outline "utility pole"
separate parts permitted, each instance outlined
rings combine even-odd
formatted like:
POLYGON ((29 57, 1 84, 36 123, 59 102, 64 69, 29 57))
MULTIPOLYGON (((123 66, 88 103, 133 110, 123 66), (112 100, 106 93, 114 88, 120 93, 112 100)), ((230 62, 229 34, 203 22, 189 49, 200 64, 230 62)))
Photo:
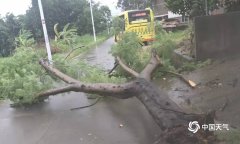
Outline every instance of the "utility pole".
POLYGON ((92 8, 92 4, 91 0, 89 0, 90 4, 91 17, 92 21, 93 32, 94 38, 95 43, 97 41, 96 38, 95 28, 93 15, 92 8))
POLYGON ((205 4, 206 16, 208 15, 208 2, 209 1, 205 0, 205 4))
POLYGON ((49 62, 52 66, 52 56, 50 46, 48 35, 46 26, 46 22, 45 21, 43 9, 41 0, 38 0, 38 4, 41 18, 42 25, 44 34, 46 49, 47 49, 48 59, 49 62))

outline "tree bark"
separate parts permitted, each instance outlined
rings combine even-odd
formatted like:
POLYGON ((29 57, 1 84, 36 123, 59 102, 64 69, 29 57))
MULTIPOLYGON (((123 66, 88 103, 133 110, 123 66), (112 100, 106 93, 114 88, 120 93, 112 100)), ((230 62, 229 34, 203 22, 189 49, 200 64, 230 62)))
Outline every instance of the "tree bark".
POLYGON ((215 115, 201 114, 188 114, 183 111, 176 103, 172 101, 166 93, 158 89, 154 84, 150 82, 152 73, 161 63, 160 59, 157 54, 155 50, 152 50, 151 58, 149 62, 141 73, 136 72, 123 63, 119 57, 117 59, 120 66, 125 70, 136 78, 136 80, 123 84, 109 84, 105 83, 91 84, 86 84, 74 79, 71 77, 64 74, 55 68, 48 65, 47 61, 41 60, 39 62, 43 67, 47 71, 70 85, 67 86, 50 90, 43 92, 38 95, 40 97, 47 97, 51 95, 55 95, 61 93, 73 91, 78 92, 92 93, 101 95, 105 96, 109 96, 122 99, 126 99, 134 96, 141 101, 158 125, 164 132, 160 138, 159 144, 176 144, 174 143, 183 144, 204 143, 211 138, 208 137, 213 135, 213 133, 205 132, 201 130, 195 135, 188 131, 188 125, 190 121, 199 121, 199 124, 203 124, 214 123, 213 119, 215 115))

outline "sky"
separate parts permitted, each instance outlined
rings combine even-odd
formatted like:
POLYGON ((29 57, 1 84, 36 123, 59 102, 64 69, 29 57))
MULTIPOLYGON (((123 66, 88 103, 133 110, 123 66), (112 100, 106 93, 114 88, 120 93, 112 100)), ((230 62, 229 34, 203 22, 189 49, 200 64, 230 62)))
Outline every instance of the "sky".
POLYGON ((2 17, 6 15, 7 12, 13 13, 14 15, 25 14, 26 10, 28 9, 31 4, 31 0, 0 0, 0 13, 2 17))
POLYGON ((120 9, 116 9, 117 3, 118 0, 94 0, 95 2, 99 2, 103 5, 107 5, 110 9, 113 16, 117 15, 121 12, 120 9))
MULTIPOLYGON (((27 9, 31 6, 31 0, 0 0, 0 14, 2 17, 6 15, 7 12, 13 13, 14 15, 25 14, 27 9)), ((112 15, 118 15, 120 12, 121 11, 116 9, 117 1, 119 0, 94 0, 92 1, 99 2, 103 5, 108 5, 112 13, 112 15)))

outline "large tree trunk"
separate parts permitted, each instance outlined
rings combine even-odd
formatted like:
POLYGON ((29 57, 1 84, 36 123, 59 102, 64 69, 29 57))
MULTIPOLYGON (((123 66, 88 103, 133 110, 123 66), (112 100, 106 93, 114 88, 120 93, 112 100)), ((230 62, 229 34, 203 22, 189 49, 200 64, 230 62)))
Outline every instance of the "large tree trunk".
POLYGON ((213 114, 188 114, 183 111, 178 105, 169 98, 167 94, 160 90, 153 84, 150 82, 152 73, 156 68, 157 66, 161 65, 160 59, 157 55, 155 50, 153 50, 150 61, 141 73, 137 73, 137 72, 131 69, 123 63, 119 57, 117 59, 120 66, 130 74, 137 79, 128 83, 119 85, 113 84, 107 84, 103 83, 99 84, 89 84, 83 83, 72 78, 64 74, 58 70, 51 66, 45 61, 41 59, 40 63, 46 70, 70 85, 60 88, 58 88, 46 91, 39 94, 39 97, 46 97, 51 95, 55 95, 60 93, 72 91, 79 92, 93 93, 105 96, 110 96, 122 99, 126 99, 134 96, 138 98, 146 108, 154 119, 163 132, 161 135, 160 140, 155 144, 190 144, 205 143, 209 143, 213 135, 213 133, 202 131, 200 130, 198 133, 194 134, 188 130, 188 125, 190 121, 198 121, 200 125, 204 123, 205 124, 214 123, 213 118, 214 118, 213 114))

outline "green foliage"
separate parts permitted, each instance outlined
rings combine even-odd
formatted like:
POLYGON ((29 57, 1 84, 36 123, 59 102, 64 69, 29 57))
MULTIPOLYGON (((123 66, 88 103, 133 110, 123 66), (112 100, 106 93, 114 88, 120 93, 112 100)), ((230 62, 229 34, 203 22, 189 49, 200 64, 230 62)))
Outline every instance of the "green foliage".
POLYGON ((7 56, 11 54, 15 48, 14 41, 15 37, 17 36, 19 31, 21 28, 21 20, 17 17, 12 14, 10 14, 8 13, 2 20, 0 17, 0 56, 7 56))
MULTIPOLYGON (((109 38, 110 35, 109 35, 104 32, 104 33, 99 34, 96 36, 97 40, 97 42, 95 42, 93 36, 88 34, 80 36, 78 36, 74 37, 74 43, 73 43, 70 45, 66 44, 62 39, 56 41, 52 41, 51 43, 52 47, 60 51, 54 52, 56 53, 68 53, 67 55, 67 59, 71 59, 80 55, 92 48, 93 48, 98 44, 109 38)), ((63 59, 65 59, 64 57, 63 59)))
POLYGON ((57 28, 58 24, 58 23, 54 25, 55 39, 55 41, 60 41, 60 40, 69 45, 73 45, 71 44, 75 43, 76 40, 75 40, 77 36, 77 29, 73 28, 69 28, 70 24, 68 22, 68 24, 64 26, 63 30, 60 32, 58 32, 57 28))
POLYGON ((67 57, 71 58, 75 57, 84 52, 88 50, 93 47, 94 47, 94 45, 99 43, 109 38, 109 35, 104 31, 98 34, 97 35, 97 41, 95 44, 93 36, 88 34, 84 35, 81 36, 77 35, 77 29, 73 27, 70 27, 70 24, 65 25, 62 31, 58 31, 58 24, 55 24, 54 28, 55 36, 55 41, 52 41, 51 44, 54 49, 56 49, 58 50, 54 53, 58 52, 67 53, 71 54, 67 57))
POLYGON ((91 66, 89 65, 84 61, 75 60, 71 60, 71 62, 67 61, 64 60, 61 55, 57 54, 56 56, 55 54, 53 59, 55 60, 54 64, 58 69, 74 78, 84 82, 88 82, 103 83, 121 83, 125 81, 125 79, 120 77, 108 77, 108 76, 105 71, 95 66, 91 66))
MULTIPOLYGON (((125 64, 137 71, 141 71, 146 63, 148 59, 149 55, 149 51, 147 50, 142 49, 142 44, 141 46, 140 41, 136 33, 124 33, 122 38, 117 44, 112 47, 112 49, 111 53, 115 56, 119 56, 125 64)), ((125 74, 124 72, 120 70, 120 73, 124 73, 125 74)))
MULTIPOLYGON (((174 13, 180 14, 184 16, 188 16, 192 17, 206 15, 205 6, 205 0, 165 0, 167 8, 173 12, 174 13)), ((218 1, 220 0, 207 0, 208 10, 211 11, 218 8, 220 2, 218 1)))
POLYGON ((43 75, 43 71, 44 72, 38 63, 38 61, 42 56, 43 58, 43 53, 39 51, 37 51, 31 48, 17 48, 15 53, 12 57, 4 58, 0 59, 0 74, 1 72, 0 81, 0 90, 1 96, 9 99, 14 102, 14 104, 20 105, 23 104, 31 104, 37 102, 37 99, 35 99, 35 96, 40 92, 47 89, 51 86, 51 79, 47 76, 43 75))
POLYGON ((221 132, 217 133, 217 136, 219 140, 225 142, 227 144, 239 144, 240 138, 240 131, 238 130, 230 129, 230 131, 225 132, 221 132))
POLYGON ((187 62, 183 63, 183 64, 178 70, 178 72, 187 71, 192 71, 196 69, 204 67, 211 64, 213 62, 209 59, 204 61, 191 62, 187 62))
POLYGON ((5 19, 5 23, 9 30, 9 35, 14 38, 16 36, 17 36, 21 28, 23 22, 19 16, 14 16, 13 14, 9 13, 7 13, 4 19, 5 19))
POLYGON ((118 0, 117 6, 123 10, 127 10, 140 9, 144 9, 151 6, 154 1, 155 0, 118 0))
POLYGON ((22 29, 23 30, 20 30, 18 37, 15 38, 15 42, 17 47, 25 47, 25 48, 33 46, 33 45, 35 42, 35 40, 34 40, 30 31, 22 29))
MULTIPOLYGON (((45 57, 45 55, 42 50, 36 50, 30 47, 18 47, 12 57, 2 58, 0 60, 0 74, 1 72, 0 79, 0 99, 9 99, 16 105, 22 105, 31 104, 35 103, 39 101, 36 97, 38 93, 54 87, 54 82, 58 79, 54 79, 45 73, 45 72, 38 63, 39 59, 45 57)), ((54 62, 54 66, 58 68, 63 72, 73 77, 82 81, 89 82, 106 82, 119 83, 125 81, 125 79, 117 77, 113 77, 109 78, 106 73, 102 70, 98 68, 92 66, 88 66, 84 61, 72 60, 72 62, 66 61, 65 62, 63 54, 55 54, 53 57, 54 62)))
MULTIPOLYGON (((71 34, 75 34, 82 35, 92 33, 92 27, 90 15, 89 4, 88 0, 42 0, 45 17, 47 27, 49 36, 52 39, 55 35, 53 27, 58 22, 59 29, 63 29, 64 35, 63 39, 60 40, 65 42, 69 44, 67 46, 61 43, 59 47, 65 47, 62 49, 67 49, 70 43, 70 48, 73 42, 69 41, 73 40, 71 34), (76 28, 69 28, 69 23, 76 28), (70 39, 67 38, 71 37, 70 39), (68 34, 65 33, 68 32, 68 34)), ((31 31, 33 38, 38 41, 42 41, 43 34, 42 29, 40 14, 39 15, 38 0, 32 0, 32 5, 27 11, 25 15, 15 16, 12 14, 8 13, 4 18, 0 18, 0 56, 8 56, 12 54, 15 48, 15 39, 19 34, 20 29, 31 31)), ((100 33, 108 28, 109 26, 111 15, 110 9, 106 6, 102 6, 98 3, 93 3, 93 12, 95 23, 96 32, 100 33)), ((30 44, 23 43, 20 39, 16 39, 18 43, 16 44, 25 45, 32 45, 30 44)), ((25 31, 21 31, 20 34, 23 36, 21 33, 25 33, 25 31)), ((58 47, 57 44, 53 46, 58 47)), ((26 41, 30 43, 30 40, 26 41)))
POLYGON ((70 24, 65 25, 62 31, 58 31, 58 24, 55 24, 54 27, 55 37, 55 41, 52 43, 53 47, 60 48, 61 51, 64 52, 70 48, 70 49, 74 49, 82 46, 82 45, 76 42, 78 36, 77 33, 77 29, 73 28, 70 28, 70 24))
MULTIPOLYGON (((177 44, 180 42, 187 36, 186 31, 169 32, 169 33, 162 29, 160 25, 156 27, 156 32, 157 36, 156 40, 151 47, 147 47, 143 48, 136 34, 134 33, 127 33, 123 35, 122 40, 120 40, 117 44, 112 47, 112 51, 111 51, 114 56, 119 56, 125 64, 126 64, 130 67, 139 72, 142 70, 147 63, 150 57, 150 50, 151 48, 155 48, 156 49, 158 54, 161 58, 164 67, 161 67, 160 70, 167 71, 175 71, 175 69, 173 66, 171 61, 172 55, 173 50, 177 48, 177 44)), ((119 68, 117 71, 121 74, 126 74, 123 70, 119 68)))
MULTIPOLYGON (((85 0, 42 0, 43 7, 49 36, 53 38, 55 34, 53 28, 56 23, 58 23, 60 29, 63 29, 66 24, 70 23, 70 24, 75 26, 79 35, 83 35, 88 33, 92 33, 91 15, 90 12, 89 5, 89 1, 85 0)), ((27 29, 33 32, 34 38, 40 38, 42 35, 42 29, 40 16, 39 12, 38 3, 36 0, 32 0, 32 7, 30 7, 26 14, 25 19, 25 29, 27 29)), ((95 26, 96 30, 97 33, 101 32, 106 29, 111 17, 111 13, 108 7, 106 6, 102 6, 98 3, 93 3, 93 10, 94 20, 96 24, 95 26)))
POLYGON ((225 0, 224 3, 225 8, 227 12, 240 11, 240 0, 225 0))
POLYGON ((119 17, 114 17, 112 21, 112 25, 114 33, 114 35, 118 35, 121 31, 124 31, 125 27, 125 23, 124 19, 123 19, 119 17))
POLYGON ((156 37, 156 41, 154 42, 152 47, 156 49, 158 53, 161 57, 161 58, 166 59, 171 59, 172 54, 173 50, 177 48, 177 44, 180 42, 187 36, 186 31, 182 31, 170 32, 167 33, 165 30, 164 31, 160 25, 157 25, 156 28, 156 32, 157 36, 156 37))
POLYGON ((201 64, 204 65, 205 63, 200 63, 202 62, 197 63, 197 64, 193 62, 194 63, 184 63, 182 67, 180 67, 177 71, 174 67, 172 61, 172 57, 173 51, 177 48, 178 48, 179 43, 180 43, 185 40, 190 38, 190 35, 192 31, 191 27, 183 31, 169 32, 168 33, 159 26, 155 27, 158 29, 156 30, 157 36, 156 40, 157 39, 153 44, 153 48, 157 49, 158 54, 161 56, 161 59, 163 62, 164 67, 161 67, 160 70, 165 71, 176 71, 180 72, 185 71, 191 71, 197 68, 201 67, 201 64))

